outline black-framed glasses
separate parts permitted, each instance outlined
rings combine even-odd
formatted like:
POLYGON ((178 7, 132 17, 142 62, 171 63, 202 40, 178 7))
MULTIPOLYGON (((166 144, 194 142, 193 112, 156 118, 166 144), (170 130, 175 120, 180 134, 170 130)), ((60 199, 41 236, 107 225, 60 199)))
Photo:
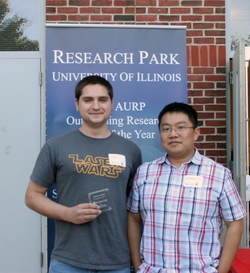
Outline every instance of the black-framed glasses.
POLYGON ((172 132, 172 130, 173 130, 178 133, 182 133, 183 132, 187 129, 195 129, 195 128, 193 125, 192 127, 184 126, 181 125, 176 127, 164 126, 164 127, 160 129, 161 133, 168 134, 172 132))

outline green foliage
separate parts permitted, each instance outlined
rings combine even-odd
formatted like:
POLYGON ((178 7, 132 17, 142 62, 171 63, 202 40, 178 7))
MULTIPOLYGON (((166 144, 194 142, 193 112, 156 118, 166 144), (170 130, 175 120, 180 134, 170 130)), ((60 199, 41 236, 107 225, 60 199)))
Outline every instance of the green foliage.
POLYGON ((4 18, 9 11, 8 4, 8 0, 0 0, 0 22, 2 22, 4 18))
POLYGON ((24 35, 24 28, 25 24, 29 21, 25 18, 21 18, 17 15, 16 14, 11 18, 5 19, 6 16, 9 11, 8 2, 8 0, 0 0, 0 51, 38 51, 39 49, 39 45, 38 41, 34 40, 30 40, 26 37, 24 35))

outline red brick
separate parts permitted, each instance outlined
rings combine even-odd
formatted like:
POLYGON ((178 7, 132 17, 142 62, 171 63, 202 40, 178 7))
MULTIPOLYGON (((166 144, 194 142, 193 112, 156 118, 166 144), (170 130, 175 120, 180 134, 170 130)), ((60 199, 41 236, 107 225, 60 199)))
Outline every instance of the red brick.
MULTIPOLYGON (((206 137, 206 141, 216 141, 214 142, 220 141, 224 141, 225 143, 226 139, 226 135, 207 135, 206 137)), ((215 126, 211 124, 210 126, 215 126)))
POLYGON ((137 14, 136 19, 138 22, 143 21, 156 21, 157 17, 156 15, 138 15, 137 14))
POLYGON ((225 13, 225 8, 216 8, 215 11, 216 14, 225 14, 226 12, 225 13))
POLYGON ((196 68, 197 67, 193 68, 193 73, 196 74, 213 74, 214 72, 214 68, 204 67, 206 68, 202 67, 196 68))
POLYGON ((169 6, 167 7, 172 6, 180 6, 180 1, 178 0, 159 0, 159 6, 169 6))
POLYGON ((203 76, 199 75, 195 75, 191 74, 193 75, 188 75, 188 81, 193 81, 191 82, 196 81, 202 81, 203 80, 203 76))
POLYGON ((219 46, 218 49, 219 65, 220 66, 224 65, 223 66, 226 64, 226 47, 224 46, 219 46))
POLYGON ((225 23, 216 23, 215 26, 216 29, 225 29, 225 23))
POLYGON ((226 134, 226 127, 217 127, 217 133, 222 134, 226 134))
MULTIPOLYGON (((211 135, 215 133, 215 128, 213 127, 202 127, 201 129, 201 133, 205 135, 211 135)), ((199 116, 201 114, 198 114, 198 118, 199 116)))
POLYGON ((123 13, 123 9, 121 8, 116 8, 118 7, 112 8, 114 7, 111 7, 107 8, 103 8, 101 9, 103 14, 121 14, 123 13))
POLYGON ((223 30, 205 30, 205 36, 225 36, 225 31, 223 30))
MULTIPOLYGON (((220 113, 216 113, 216 119, 226 119, 226 112, 218 112, 220 113)), ((225 102, 224 101, 224 103, 225 103, 225 102)))
POLYGON ((191 67, 187 67, 187 74, 190 75, 192 70, 192 68, 191 67))
POLYGON ((194 89, 198 88, 199 89, 209 89, 214 88, 214 83, 208 82, 194 82, 193 85, 194 89))
POLYGON ((46 21, 66 21, 67 17, 66 15, 47 15, 46 17, 46 21))
POLYGON ((156 0, 136 0, 136 4, 134 5, 139 6, 152 6, 150 7, 155 6, 156 6, 156 0))
MULTIPOLYGON (((135 12, 135 8, 133 7, 127 7, 123 10, 125 10, 125 14, 134 14, 135 12)), ((138 13, 141 13, 139 11, 137 12, 137 10, 136 8, 136 13, 138 13)))
POLYGON ((218 112, 222 111, 226 111, 226 105, 220 104, 216 104, 212 105, 206 105, 205 108, 206 111, 214 111, 218 112))
POLYGON ((209 54, 210 64, 208 65, 213 66, 217 66, 217 46, 215 46, 211 45, 210 47, 209 45, 209 54))
POLYGON ((194 43, 197 44, 214 44, 214 38, 210 38, 208 37, 204 38, 200 37, 202 38, 194 38, 194 43))
POLYGON ((92 6, 111 6, 112 4, 112 0, 92 0, 92 6))
POLYGON ((111 21, 112 17, 108 15, 90 15, 90 20, 93 21, 111 21))
POLYGON ((90 8, 84 7, 86 8, 80 8, 80 14, 87 14, 96 13, 96 14, 100 13, 100 11, 101 9, 97 7, 88 7, 90 8))
POLYGON ((205 77, 205 81, 226 81, 226 75, 206 75, 205 77))
POLYGON ((226 72, 226 67, 216 67, 216 74, 225 74, 226 72))
POLYGON ((163 8, 153 7, 149 7, 148 9, 148 13, 161 14, 165 14, 169 13, 168 10, 168 8, 163 8))
POLYGON ((216 89, 224 89, 225 88, 226 90, 226 82, 224 81, 222 82, 217 82, 216 85, 216 89))
POLYGON ((214 103, 214 99, 213 98, 209 98, 208 96, 208 98, 204 97, 200 98, 194 98, 193 101, 194 104, 204 104, 204 105, 209 103, 211 103, 209 104, 214 103))
POLYGON ((194 0, 192 1, 186 0, 182 1, 181 0, 181 4, 184 6, 202 6, 202 1, 194 0))
POLYGON ((90 4, 90 0, 69 0, 69 5, 72 6, 79 6, 77 7, 84 6, 89 6, 90 4))
POLYGON ((213 29, 214 27, 214 23, 204 23, 200 22, 202 23, 193 23, 193 28, 196 29, 203 29, 201 30, 208 29, 213 29))
POLYGON ((219 149, 226 149, 226 143, 217 143, 216 147, 219 149))
POLYGON ((191 13, 191 9, 189 8, 170 8, 170 13, 173 14, 190 14, 191 13))
POLYGON ((186 35, 190 37, 201 36, 203 35, 203 31, 201 30, 187 30, 186 33, 186 35))
POLYGON ((213 14, 213 8, 194 8, 193 11, 194 14, 213 14))
POLYGON ((204 5, 205 6, 213 6, 211 7, 216 6, 220 6, 225 7, 225 0, 205 0, 204 5))
POLYGON ((75 8, 70 7, 66 8, 68 7, 64 7, 62 8, 58 8, 58 13, 61 14, 74 14, 78 13, 78 8, 73 7, 75 8))
POLYGON ((226 166, 227 162, 226 157, 221 158, 223 157, 218 157, 214 160, 217 162, 225 166, 226 166))
POLYGON ((46 14, 51 13, 49 14, 53 13, 56 13, 56 8, 54 7, 47 7, 46 10, 46 14))
POLYGON ((136 14, 141 14, 146 13, 146 8, 144 7, 137 8, 139 7, 135 8, 137 9, 131 8, 125 8, 125 12, 126 14, 128 9, 129 11, 129 9, 134 11, 132 13, 134 14, 136 11, 136 14))
POLYGON ((191 49, 191 57, 190 55, 191 59, 191 65, 194 66, 198 66, 199 64, 199 48, 196 46, 192 46, 191 49))
POLYGON ((226 97, 220 97, 216 98, 216 103, 220 104, 224 103, 222 104, 226 104, 226 97))
POLYGON ((208 66, 208 47, 206 46, 202 46, 201 45, 200 50, 201 66, 208 66))
POLYGON ((202 21, 202 16, 200 15, 183 15, 182 17, 181 15, 181 20, 184 21, 191 21, 193 22, 198 21, 202 21))
POLYGON ((191 55, 191 47, 189 46, 187 46, 186 49, 187 62, 187 66, 191 66, 191 59, 190 61, 191 55))
POLYGON ((205 94, 203 95, 207 96, 220 97, 225 96, 225 90, 205 90, 205 94))
POLYGON ((179 16, 177 15, 159 15, 159 20, 162 21, 169 21, 167 22, 172 21, 179 21, 179 16))
POLYGON ((205 15, 205 21, 208 21, 217 22, 215 21, 220 22, 225 22, 225 16, 223 15, 205 15))
POLYGON ((74 21, 78 22, 83 21, 88 21, 89 19, 89 15, 82 15, 78 14, 80 15, 69 15, 68 18, 69 21, 74 21))
POLYGON ((201 135, 202 134, 200 134, 195 144, 195 146, 200 152, 201 148, 201 144, 204 142, 201 142, 201 137, 200 139, 201 135))
POLYGON ((195 96, 201 97, 202 95, 202 91, 200 90, 188 90, 188 96, 196 97, 195 96))
POLYGON ((46 0, 46 6, 63 6, 67 5, 67 0, 46 0))
MULTIPOLYGON (((200 143, 200 148, 203 149, 214 149, 215 147, 215 143, 209 142, 211 143, 208 142, 204 142, 206 143, 200 143)), ((197 146, 196 144, 195 146, 197 146)))
POLYGON ((221 44, 225 45, 226 40, 224 39, 226 38, 216 38, 216 42, 215 43, 217 44, 221 44))
POLYGON ((114 6, 119 6, 126 7, 131 6, 135 7, 135 1, 137 0, 114 0, 114 6))
POLYGON ((198 113, 199 119, 211 119, 215 118, 215 116, 213 112, 200 112, 198 113))
POLYGON ((208 150, 207 149, 206 154, 208 157, 213 156, 225 156, 226 155, 226 151, 224 150, 208 150))
POLYGON ((197 112, 202 111, 203 111, 203 106, 201 105, 192 105, 197 112))

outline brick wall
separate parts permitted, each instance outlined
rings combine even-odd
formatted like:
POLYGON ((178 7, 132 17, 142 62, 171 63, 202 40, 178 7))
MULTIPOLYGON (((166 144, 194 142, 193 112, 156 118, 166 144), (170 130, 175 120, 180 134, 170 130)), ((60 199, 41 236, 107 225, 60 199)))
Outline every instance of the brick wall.
POLYGON ((185 25, 187 28, 187 54, 188 76, 188 101, 195 107, 199 114, 201 129, 201 135, 196 145, 202 153, 223 164, 226 164, 226 67, 225 22, 225 0, 154 0, 46 0, 46 23, 69 23, 96 24, 100 23, 107 24, 143 24, 166 25, 185 25))

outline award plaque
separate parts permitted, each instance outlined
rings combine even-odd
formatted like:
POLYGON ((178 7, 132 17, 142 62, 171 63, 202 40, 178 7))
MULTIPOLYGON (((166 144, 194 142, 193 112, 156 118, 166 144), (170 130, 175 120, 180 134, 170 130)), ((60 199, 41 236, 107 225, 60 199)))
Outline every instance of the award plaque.
POLYGON ((108 188, 100 190, 93 192, 92 192, 88 194, 90 203, 92 203, 97 204, 102 212, 110 210, 112 210, 111 205, 110 207, 109 190, 108 188))

